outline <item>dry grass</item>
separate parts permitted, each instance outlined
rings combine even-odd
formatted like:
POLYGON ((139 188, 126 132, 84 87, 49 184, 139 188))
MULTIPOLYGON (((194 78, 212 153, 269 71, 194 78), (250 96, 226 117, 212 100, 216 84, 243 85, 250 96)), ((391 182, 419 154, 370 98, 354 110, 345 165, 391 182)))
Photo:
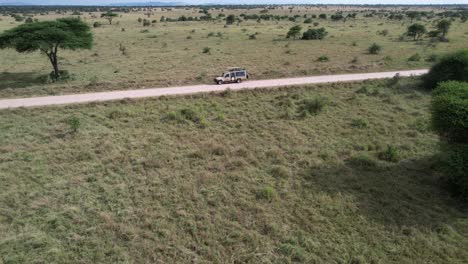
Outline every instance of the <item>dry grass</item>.
POLYGON ((468 258, 468 214, 443 189, 431 165, 438 148, 438 138, 427 128, 429 95, 410 86, 412 81, 404 80, 390 88, 385 81, 313 86, 265 91, 253 91, 172 98, 148 99, 76 106, 0 111, 0 262, 9 263, 260 263, 462 263, 468 258), (328 98, 328 103, 316 115, 302 115, 299 110, 305 99, 328 98), (378 160, 378 155, 390 145, 396 148, 401 161, 395 163, 378 160), (72 132, 67 122, 73 116, 81 121, 77 132, 72 132), (359 119, 367 126, 355 126, 359 119))
MULTIPOLYGON (((355 21, 339 22, 324 21, 320 19, 313 19, 329 31, 328 37, 321 41, 286 40, 285 35, 289 28, 295 24, 301 24, 304 30, 314 25, 303 23, 304 18, 299 18, 297 23, 286 21, 275 22, 263 21, 261 23, 251 20, 224 28, 225 21, 209 22, 179 22, 157 23, 150 27, 144 27, 137 21, 139 17, 148 18, 141 12, 124 13, 109 26, 105 20, 91 17, 100 15, 84 13, 81 17, 91 24, 97 21, 104 23, 102 27, 93 29, 96 44, 92 50, 74 52, 60 51, 61 66, 73 74, 74 78, 68 82, 56 84, 43 84, 38 78, 49 73, 51 69, 45 56, 36 53, 30 54, 19 54, 11 50, 0 50, 0 97, 12 97, 36 95, 70 93, 144 87, 155 87, 212 82, 212 77, 218 74, 228 66, 245 66, 255 79, 351 72, 364 72, 427 67, 430 63, 424 60, 433 54, 439 54, 467 46, 466 25, 456 21, 450 30, 448 43, 431 43, 428 39, 418 42, 408 40, 398 41, 399 36, 405 32, 410 20, 390 21, 385 18, 366 18, 360 13, 355 21), (382 53, 378 55, 367 54, 368 45, 375 42, 383 47, 382 53), (407 61, 416 52, 423 58, 419 61, 407 61), (320 56, 328 56, 329 62, 316 62, 320 56), (388 36, 378 35, 381 30, 388 30, 388 36), (256 40, 250 40, 249 36, 256 33, 256 40), (204 47, 210 48, 210 53, 203 53, 204 47), (125 49, 125 55, 119 48, 121 44, 125 49), (140 33, 146 29, 148 33, 140 33)), ((336 8, 309 9, 296 8, 291 12, 285 7, 279 7, 268 13, 292 16, 308 14, 334 13, 336 8)), ((181 15, 192 16, 199 16, 198 9, 184 9, 162 10, 157 8, 150 20, 159 20, 162 15, 175 18, 181 15)), ((259 14, 261 8, 247 10, 210 10, 215 18, 220 11, 226 14, 259 14)), ((0 24, 0 31, 11 28, 19 24, 10 17, 2 17, 0 24)), ((65 15, 49 14, 34 17, 40 20, 55 19, 65 15)), ((424 20, 419 22, 431 27, 432 20, 424 20)))

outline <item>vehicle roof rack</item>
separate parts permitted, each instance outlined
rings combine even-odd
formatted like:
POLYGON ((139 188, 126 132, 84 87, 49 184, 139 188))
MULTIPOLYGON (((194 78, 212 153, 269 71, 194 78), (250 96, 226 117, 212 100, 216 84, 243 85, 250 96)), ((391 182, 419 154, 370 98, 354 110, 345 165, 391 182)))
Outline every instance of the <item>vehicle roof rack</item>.
POLYGON ((240 67, 228 67, 227 70, 230 71, 237 71, 246 70, 244 68, 240 67))

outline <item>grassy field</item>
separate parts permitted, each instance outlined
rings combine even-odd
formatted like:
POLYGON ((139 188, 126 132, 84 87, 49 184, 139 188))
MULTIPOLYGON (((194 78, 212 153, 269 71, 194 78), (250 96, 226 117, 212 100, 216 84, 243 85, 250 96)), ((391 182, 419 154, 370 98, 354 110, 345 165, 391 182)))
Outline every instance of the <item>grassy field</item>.
MULTIPOLYGON (((332 14, 344 8, 313 8, 295 7, 290 11, 285 7, 277 7, 267 13, 290 16, 300 15, 295 23, 287 20, 275 21, 260 21, 250 20, 226 27, 223 20, 208 22, 159 22, 161 16, 176 18, 180 16, 201 16, 199 8, 180 8, 168 10, 155 8, 150 18, 146 17, 143 10, 123 13, 109 25, 106 20, 99 18, 100 13, 84 13, 80 16, 91 25, 97 21, 102 23, 103 27, 93 28, 95 44, 92 50, 70 52, 64 51, 59 52, 61 68, 73 74, 73 78, 66 82, 52 84, 44 82, 42 77, 52 71, 47 58, 39 53, 19 54, 12 50, 0 50, 0 97, 19 97, 35 95, 58 94, 146 87, 160 87, 212 82, 212 77, 221 73, 227 66, 242 66, 247 68, 255 79, 353 72, 365 72, 428 67, 432 63, 426 60, 433 55, 439 55, 449 51, 468 47, 468 28, 458 19, 454 21, 448 35, 449 42, 432 42, 426 38, 420 41, 413 41, 409 38, 399 39, 411 23, 410 19, 395 21, 375 16, 371 18, 364 17, 364 13, 358 13, 356 20, 350 19, 346 23, 316 18, 312 21, 320 24, 316 27, 325 27, 329 34, 323 41, 285 39, 288 29, 295 24, 302 25, 303 31, 315 25, 304 23, 303 14, 309 17, 323 13, 332 14), (366 50, 374 41, 384 47, 379 55, 369 55, 366 50), (138 18, 159 21, 148 27, 143 27, 138 18), (418 61, 407 61, 416 52, 422 58, 418 61), (330 61, 318 62, 319 56, 327 56, 330 61), (203 53, 203 48, 210 48, 210 53, 203 53), (380 33, 387 30, 387 35, 380 33), (255 34, 256 39, 249 38, 255 34)), ((215 18, 219 14, 260 14, 262 8, 243 10, 222 9, 209 11, 215 18)), ((0 32, 24 22, 14 22, 13 17, 3 16, 0 22, 0 32)), ((53 13, 33 16, 39 20, 49 20, 71 15, 72 13, 62 14, 53 13)), ((431 30, 437 18, 419 20, 431 30)), ((363 9, 348 9, 343 10, 348 12, 363 11, 363 9)))
POLYGON ((432 164, 438 153, 438 137, 428 129, 430 95, 413 87, 416 80, 405 79, 396 84, 385 81, 248 91, 174 98, 147 99, 74 106, 0 111, 0 262, 7 263, 352 263, 465 263, 468 258, 468 212, 446 192, 432 164), (70 120, 78 120, 77 131, 73 132, 70 120))

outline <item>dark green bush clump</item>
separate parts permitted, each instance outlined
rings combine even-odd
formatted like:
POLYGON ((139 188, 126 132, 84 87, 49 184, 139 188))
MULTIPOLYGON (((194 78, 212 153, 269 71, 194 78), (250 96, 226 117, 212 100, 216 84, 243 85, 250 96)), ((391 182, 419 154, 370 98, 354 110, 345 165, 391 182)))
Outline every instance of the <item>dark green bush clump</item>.
POLYGON ((468 49, 464 49, 457 52, 447 55, 443 57, 431 68, 429 72, 424 78, 424 83, 426 88, 432 89, 436 87, 438 83, 451 80, 463 81, 468 82, 468 49))
POLYGON ((305 99, 300 102, 299 105, 298 111, 301 116, 306 116, 309 114, 316 115, 321 112, 328 103, 328 99, 324 97, 318 97, 310 99, 305 99))
POLYGON ((455 192, 462 197, 468 198, 468 144, 458 144, 450 147, 443 155, 441 161, 441 166, 443 173, 447 176, 447 180, 450 185, 455 192))
POLYGON ((439 85, 434 91, 432 103, 432 123, 434 128, 441 136, 444 140, 450 143, 468 143, 468 83, 462 82, 452 81, 450 82, 445 82, 439 85))
POLYGON ((307 40, 322 40, 328 33, 324 27, 317 29, 309 29, 305 32, 303 34, 302 39, 307 40))
POLYGON ((442 83, 433 91, 432 109, 432 126, 439 134, 442 140, 446 143, 440 164, 443 171, 447 177, 447 180, 462 197, 468 198, 468 82, 451 81, 442 83))
POLYGON ((373 43, 370 47, 369 45, 368 52, 371 54, 378 54, 382 49, 382 47, 376 43, 373 43))
POLYGON ((379 153, 378 158, 381 160, 392 162, 398 162, 400 159, 399 155, 398 150, 395 146, 389 145, 388 145, 386 150, 379 153))

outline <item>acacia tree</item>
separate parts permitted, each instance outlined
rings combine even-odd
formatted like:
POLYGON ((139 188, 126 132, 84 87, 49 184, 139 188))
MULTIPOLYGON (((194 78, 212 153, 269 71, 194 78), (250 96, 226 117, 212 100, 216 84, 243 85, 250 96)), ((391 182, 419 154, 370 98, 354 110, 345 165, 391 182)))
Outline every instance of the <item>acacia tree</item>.
POLYGON ((227 16, 226 19, 226 24, 229 25, 233 24, 235 21, 235 16, 231 14, 232 15, 227 16))
POLYGON ((21 53, 39 51, 47 55, 53 68, 52 76, 54 80, 59 78, 60 74, 57 55, 59 48, 72 50, 81 49, 90 49, 93 41, 93 37, 89 26, 78 18, 62 18, 54 21, 44 21, 27 24, 23 24, 4 32, 0 36, 0 49, 12 48, 21 53))
POLYGON ((302 27, 298 25, 294 25, 296 26, 291 27, 287 33, 287 36, 285 37, 290 38, 291 36, 294 40, 295 39, 299 36, 302 29, 302 27))
POLYGON ((407 28, 407 33, 405 33, 409 36, 411 36, 416 40, 423 36, 427 31, 424 25, 417 23, 415 23, 407 28))
POLYGON ((111 13, 113 12, 109 11, 105 13, 103 13, 101 14, 101 18, 104 18, 108 20, 110 25, 111 23, 112 25, 112 21, 115 17, 119 16, 115 13, 111 13))
POLYGON ((443 19, 438 22, 436 26, 438 31, 442 34, 443 37, 445 37, 448 32, 449 29, 451 25, 451 22, 449 20, 443 19))

